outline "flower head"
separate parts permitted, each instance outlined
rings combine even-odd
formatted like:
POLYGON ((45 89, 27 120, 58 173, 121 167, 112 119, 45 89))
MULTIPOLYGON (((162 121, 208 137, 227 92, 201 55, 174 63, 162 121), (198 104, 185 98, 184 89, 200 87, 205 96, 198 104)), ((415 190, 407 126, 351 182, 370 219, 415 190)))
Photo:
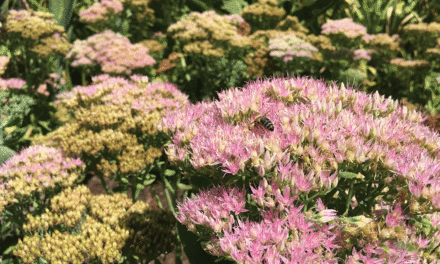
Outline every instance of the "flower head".
MULTIPOLYGON (((279 262, 300 258, 312 261, 334 263, 336 255, 358 242, 357 246, 369 245, 370 249, 363 250, 371 259, 414 260, 414 254, 407 249, 414 246, 418 248, 417 241, 426 239, 414 225, 407 224, 409 219, 414 219, 399 203, 407 202, 410 197, 426 204, 424 214, 429 212, 427 205, 440 209, 439 181, 435 178, 440 172, 438 164, 440 150, 439 135, 420 123, 427 117, 416 111, 410 111, 390 98, 386 99, 378 93, 368 94, 341 85, 331 84, 303 77, 299 78, 277 78, 252 82, 242 89, 232 89, 219 93, 219 101, 191 104, 180 113, 173 113, 164 117, 159 127, 172 138, 166 150, 190 177, 194 173, 208 177, 215 182, 234 186, 210 188, 180 205, 180 220, 195 232, 203 232, 208 226, 219 240, 206 249, 217 255, 228 256, 237 261, 250 262, 249 257, 279 262), (221 193, 233 193, 236 188, 244 189, 248 196, 240 192, 234 205, 220 201, 221 193), (356 226, 353 218, 361 215, 373 212, 377 218, 363 226, 356 226), (258 123, 263 115, 273 123, 273 131, 258 123), (398 193, 400 198, 381 200, 384 194, 394 196, 398 193), (232 208, 245 208, 250 211, 236 211, 232 214, 232 208), (365 210, 367 196, 372 206, 365 210), (379 249, 392 246, 393 252, 379 249), (354 217, 345 217, 353 212, 354 217), (404 241, 400 245, 393 241, 404 241), (219 251, 218 242, 223 252, 219 251)), ((350 253, 354 259, 360 257, 360 252, 350 253)))

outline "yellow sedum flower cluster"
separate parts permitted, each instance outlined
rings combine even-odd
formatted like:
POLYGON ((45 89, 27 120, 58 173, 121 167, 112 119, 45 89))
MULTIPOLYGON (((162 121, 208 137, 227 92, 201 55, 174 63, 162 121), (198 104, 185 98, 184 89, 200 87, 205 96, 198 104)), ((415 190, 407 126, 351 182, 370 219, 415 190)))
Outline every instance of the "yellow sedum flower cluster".
POLYGON ((0 213, 7 207, 19 203, 25 203, 36 193, 42 193, 48 190, 58 187, 67 187, 72 186, 83 172, 85 165, 80 159, 73 159, 66 157, 64 153, 57 149, 44 146, 32 146, 20 152, 12 157, 0 167, 0 213))
POLYGON ((428 24, 426 23, 413 24, 409 24, 403 27, 402 32, 403 30, 404 39, 409 42, 413 45, 421 45, 417 48, 431 48, 435 47, 437 38, 440 38, 440 23, 433 22, 428 24))
POLYGON ((59 119, 68 123, 45 136, 38 136, 34 138, 33 144, 43 143, 62 148, 68 155, 87 157, 89 161, 95 159, 98 171, 108 178, 116 173, 135 173, 143 169, 161 155, 162 142, 156 138, 157 132, 156 125, 165 111, 179 108, 187 103, 187 97, 183 94, 172 84, 157 82, 149 83, 138 76, 134 76, 131 81, 120 78, 111 78, 107 75, 96 76, 92 85, 85 87, 77 87, 73 91, 60 96, 61 100, 56 103, 60 115, 59 119))
POLYGON ((242 10, 241 15, 246 21, 256 29, 266 29, 273 28, 282 20, 286 13, 284 9, 278 7, 278 2, 275 0, 259 0, 257 3, 250 5, 242 10))
POLYGON ((21 43, 31 43, 29 49, 31 51, 37 54, 38 56, 43 58, 55 53, 59 53, 64 55, 68 53, 71 48, 71 44, 67 40, 67 36, 64 32, 64 28, 56 24, 52 14, 44 12, 39 12, 23 10, 15 11, 17 10, 10 10, 5 24, 6 32, 10 35, 10 39, 14 39, 13 35, 17 34, 19 37, 15 39, 21 43))
POLYGON ((168 32, 173 38, 185 43, 183 50, 188 53, 193 53, 202 54, 206 56, 220 57, 224 56, 227 51, 225 50, 232 47, 243 48, 251 45, 250 40, 245 36, 240 34, 243 30, 239 27, 246 22, 240 17, 235 17, 221 16, 215 13, 215 11, 207 11, 209 12, 200 13, 194 12, 189 14, 187 18, 179 21, 168 28, 168 32))
POLYGON ((129 244, 129 242, 137 242, 142 237, 142 253, 154 253, 171 251, 175 244, 176 238, 171 232, 173 223, 163 219, 172 219, 168 212, 159 211, 142 201, 138 201, 134 204, 125 194, 103 195, 94 196, 86 186, 81 185, 74 189, 68 188, 52 199, 50 208, 40 216, 27 215, 28 223, 24 225, 24 230, 28 235, 18 242, 17 247, 12 253, 21 258, 24 263, 32 263, 38 258, 42 258, 52 263, 83 263, 91 260, 98 259, 103 263, 110 263, 120 260, 122 249, 126 247, 132 250, 140 246, 136 244, 129 244), (137 226, 128 226, 127 223, 135 221, 139 222, 142 218, 144 225, 148 227, 146 234, 142 233, 142 229, 137 226), (158 236, 165 239, 157 239, 158 236))

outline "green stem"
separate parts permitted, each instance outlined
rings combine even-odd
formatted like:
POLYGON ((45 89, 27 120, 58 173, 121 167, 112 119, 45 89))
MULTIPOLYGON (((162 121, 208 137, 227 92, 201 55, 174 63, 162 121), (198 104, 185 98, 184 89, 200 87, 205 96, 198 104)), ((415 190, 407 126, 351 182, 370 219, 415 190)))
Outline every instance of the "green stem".
POLYGON ((107 185, 101 172, 100 172, 96 173, 96 174, 100 180, 102 185, 106 192, 106 194, 110 194, 110 192, 107 185))
POLYGON ((170 195, 170 191, 169 190, 165 188, 165 193, 168 204, 170 208, 170 211, 174 214, 172 215, 176 216, 176 213, 174 208, 174 204, 172 199, 172 195, 170 195))
POLYGON ((81 77, 82 85, 85 86, 86 84, 85 75, 85 71, 83 71, 85 70, 81 71, 81 77))
MULTIPOLYGON (((175 263, 178 264, 182 264, 182 244, 180 243, 176 243, 175 252, 175 263)), ((178 228, 175 228, 176 232, 176 234, 178 241, 181 241, 180 236, 178 230, 178 228)))
POLYGON ((350 188, 346 202, 346 210, 343 214, 343 216, 346 216, 348 213, 351 201, 352 196, 353 197, 354 190, 353 186, 354 188, 354 179, 350 184, 350 188))
POLYGON ((151 186, 151 190, 153 194, 153 195, 156 199, 159 207, 161 210, 164 210, 162 203, 161 203, 159 195, 157 193, 155 188, 153 187, 155 186, 151 186))
POLYGON ((173 198, 176 194, 176 191, 175 190, 172 186, 170 182, 164 177, 162 177, 164 184, 164 185, 166 188, 167 189, 173 194, 173 198))
POLYGON ((133 178, 131 184, 132 200, 133 204, 135 203, 137 199, 139 194, 137 193, 136 189, 137 181, 137 177, 135 176, 136 177, 131 177, 133 178))

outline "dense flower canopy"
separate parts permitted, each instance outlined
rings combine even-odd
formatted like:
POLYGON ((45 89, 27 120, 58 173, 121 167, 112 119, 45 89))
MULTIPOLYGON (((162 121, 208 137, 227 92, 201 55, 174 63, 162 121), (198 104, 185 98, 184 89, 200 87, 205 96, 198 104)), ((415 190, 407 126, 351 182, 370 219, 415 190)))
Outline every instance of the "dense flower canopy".
POLYGON ((278 78, 253 82, 242 89, 231 89, 218 94, 220 100, 189 105, 184 111, 171 113, 164 118, 158 128, 171 135, 172 143, 165 148, 170 160, 180 165, 188 175, 204 175, 219 186, 204 190, 179 206, 178 220, 201 237, 211 237, 204 248, 213 255, 226 257, 241 263, 268 263, 292 261, 299 258, 322 263, 335 263, 342 258, 349 264, 361 259, 365 261, 405 261, 418 264, 424 259, 436 259, 436 254, 423 256, 425 249, 434 248, 438 241, 429 237, 438 231, 438 211, 440 207, 439 178, 440 135, 421 124, 426 117, 420 113, 399 105, 398 101, 376 94, 369 94, 345 87, 303 77, 299 78, 278 78), (417 230, 412 223, 421 217, 432 225, 431 232, 417 230), (272 131, 261 122, 261 117, 267 118, 274 126, 272 131), (356 252, 355 246, 363 249, 356 252))

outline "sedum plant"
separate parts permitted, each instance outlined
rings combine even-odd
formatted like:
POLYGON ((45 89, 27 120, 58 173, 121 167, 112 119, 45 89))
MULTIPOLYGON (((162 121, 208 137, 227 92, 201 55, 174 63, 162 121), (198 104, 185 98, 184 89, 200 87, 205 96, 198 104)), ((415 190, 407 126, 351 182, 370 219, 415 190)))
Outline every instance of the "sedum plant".
POLYGON ((155 18, 153 9, 149 8, 151 0, 144 0, 140 1, 136 0, 116 0, 112 1, 108 0, 101 0, 90 5, 90 2, 81 2, 76 5, 78 11, 79 19, 82 23, 86 23, 88 28, 95 32, 101 32, 106 30, 110 30, 121 34, 128 37, 134 42, 138 42, 149 37, 148 33, 153 25, 155 18))
POLYGON ((329 38, 335 49, 329 49, 325 48, 321 50, 325 67, 321 71, 326 69, 329 74, 328 78, 335 79, 341 81, 349 81, 358 84, 362 83, 366 85, 372 84, 367 81, 367 63, 371 58, 367 51, 363 49, 364 41, 362 37, 367 35, 367 30, 363 25, 355 23, 351 18, 345 18, 339 20, 329 21, 321 26, 321 34, 329 38))
POLYGON ((440 39, 440 23, 433 22, 429 24, 426 23, 412 24, 405 25, 402 30, 405 42, 409 43, 411 48, 417 53, 422 54, 424 53, 426 49, 432 48, 436 46, 438 37, 440 39))
POLYGON ((177 83, 184 92, 188 94, 191 100, 196 101, 214 97, 216 92, 220 89, 226 89, 243 83, 246 76, 247 67, 243 61, 250 47, 251 43, 250 39, 245 35, 249 32, 245 28, 249 26, 242 17, 236 14, 222 16, 215 13, 215 11, 202 12, 204 13, 192 12, 188 16, 169 26, 167 33, 175 40, 176 46, 174 50, 184 55, 182 64, 169 74, 170 78, 175 77, 172 81, 177 83))
POLYGON ((157 62, 149 54, 149 49, 141 44, 131 44, 128 38, 108 30, 106 30, 98 34, 93 35, 86 40, 75 40, 72 48, 65 58, 72 59, 71 65, 74 67, 83 67, 91 73, 99 72, 100 71, 105 73, 131 75, 133 70, 140 69, 154 64, 157 62), (95 68, 99 65, 99 70, 95 68))
POLYGON ((157 82, 148 83, 148 77, 135 75, 129 80, 119 77, 111 77, 107 75, 94 76, 92 85, 75 87, 72 91, 58 95, 59 100, 55 104, 58 110, 57 117, 67 124, 45 136, 34 137, 33 144, 45 144, 60 148, 70 155, 76 157, 82 157, 87 163, 87 173, 96 174, 100 179, 107 193, 110 193, 105 182, 105 177, 117 181, 119 185, 114 191, 125 192, 130 189, 135 200, 142 189, 154 182, 156 175, 151 172, 155 167, 155 162, 162 154, 161 149, 166 140, 157 131, 157 123, 166 111, 172 109, 177 110, 184 106, 189 99, 172 84, 157 82))
POLYGON ((293 33, 289 35, 280 36, 269 40, 270 56, 276 61, 279 66, 278 67, 289 72, 301 73, 305 69, 309 69, 309 71, 317 73, 322 60, 318 49, 309 43, 298 37, 293 33))
POLYGON ((1 223, 0 234, 0 251, 3 256, 8 256, 14 245, 10 243, 17 237, 24 235, 23 225, 26 221, 26 217, 40 213, 47 207, 47 204, 52 197, 64 189, 77 183, 84 173, 85 164, 79 159, 70 158, 58 149, 53 148, 42 145, 36 145, 25 149, 9 158, 0 168, 0 219, 1 223))
POLYGON ((278 7, 278 2, 275 0, 258 0, 258 2, 248 6, 244 8, 240 14, 248 24, 252 25, 252 32, 255 32, 257 30, 265 30, 274 28, 284 17, 287 12, 283 9, 278 7))
POLYGON ((252 51, 246 55, 245 63, 248 65, 248 75, 253 78, 275 74, 276 75, 283 74, 286 70, 290 73, 300 73, 312 76, 318 76, 324 65, 323 54, 330 54, 336 49, 331 43, 330 39, 323 35, 317 36, 310 34, 308 30, 302 26, 296 17, 286 16, 286 18, 279 22, 274 29, 262 30, 258 30, 248 36, 252 41, 252 51))
POLYGON ((58 127, 59 123, 53 117, 54 110, 51 103, 59 89, 63 89, 64 81, 57 72, 61 73, 59 60, 67 54, 72 46, 67 40, 67 36, 64 32, 64 28, 58 25, 54 19, 52 14, 44 12, 37 12, 30 10, 9 10, 5 22, 1 28, 3 36, 0 40, 2 60, 1 64, 0 95, 1 99, 0 106, 6 116, 3 126, 9 129, 8 135, 5 139, 5 145, 17 151, 21 150, 30 145, 29 136, 37 134, 44 134, 58 127))
POLYGON ((365 40, 366 45, 369 49, 369 54, 371 54, 372 59, 371 64, 378 67, 382 64, 386 63, 390 60, 396 57, 401 51, 400 44, 401 40, 397 34, 391 36, 387 34, 377 34, 373 35, 367 34, 362 37, 363 42, 365 40))
POLYGON ((127 260, 131 263, 136 263, 141 259, 150 260, 154 259, 161 253, 167 253, 173 250, 176 243, 176 238, 171 231, 175 225, 171 213, 162 212, 145 202, 139 201, 133 204, 126 194, 102 195, 92 195, 86 186, 81 185, 73 189, 69 188, 57 195, 51 200, 50 209, 46 209, 44 213, 38 216, 27 215, 27 223, 23 226, 26 236, 18 241, 17 247, 13 251, 14 255, 20 257, 24 263, 33 263, 43 259, 51 263, 112 263, 127 260))
POLYGON ((409 111, 397 101, 376 94, 369 94, 339 85, 302 77, 294 78, 277 78, 252 82, 242 89, 233 89, 218 94, 219 101, 198 103, 189 106, 183 111, 171 113, 163 118, 159 129, 169 134, 172 141, 166 148, 170 162, 180 166, 185 176, 198 192, 178 206, 177 220, 198 236, 204 249, 212 255, 242 263, 373 263, 426 263, 439 259, 440 208, 439 175, 440 138, 438 133, 421 124, 427 116, 415 111, 409 111))
POLYGON ((99 26, 108 28, 115 24, 115 19, 117 14, 123 11, 123 3, 116 1, 103 0, 99 2, 96 2, 92 5, 79 13, 80 19, 81 22, 90 24, 94 25, 99 28, 99 26))

